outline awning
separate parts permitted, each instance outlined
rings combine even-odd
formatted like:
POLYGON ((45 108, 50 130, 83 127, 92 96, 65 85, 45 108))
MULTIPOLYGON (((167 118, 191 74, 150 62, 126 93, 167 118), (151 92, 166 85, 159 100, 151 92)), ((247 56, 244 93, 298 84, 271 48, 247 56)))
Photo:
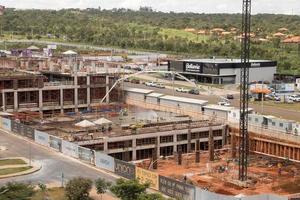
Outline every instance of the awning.
POLYGON ((95 124, 94 123, 87 120, 84 120, 80 122, 75 124, 75 126, 81 127, 82 128, 86 128, 95 126, 95 124))
POLYGON ((99 119, 95 121, 94 120, 94 124, 101 125, 105 125, 112 124, 112 121, 108 120, 104 118, 101 118, 99 119))

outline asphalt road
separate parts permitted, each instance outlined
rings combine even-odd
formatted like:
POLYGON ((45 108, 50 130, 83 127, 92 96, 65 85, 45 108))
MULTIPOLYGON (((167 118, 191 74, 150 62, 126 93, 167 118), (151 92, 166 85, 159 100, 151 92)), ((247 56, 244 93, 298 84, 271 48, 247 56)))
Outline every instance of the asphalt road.
MULTIPOLYGON (((276 107, 274 106, 264 105, 263 108, 263 114, 268 115, 272 115, 277 117, 286 119, 291 120, 295 120, 300 122, 300 112, 295 110, 289 110, 281 108, 276 107)), ((177 96, 192 98, 196 99, 205 100, 209 102, 211 104, 215 104, 220 101, 222 100, 219 96, 211 95, 202 95, 204 94, 196 95, 186 93, 182 93, 174 91, 174 95, 177 96)), ((163 89, 151 87, 141 84, 135 84, 126 82, 124 85, 126 87, 132 87, 146 89, 153 90, 159 93, 161 93, 169 95, 173 95, 173 90, 171 89, 163 89)), ((251 103, 250 102, 249 107, 253 108, 255 112, 261 113, 262 108, 261 105, 251 103)), ((239 95, 235 95, 235 99, 231 101, 231 105, 238 108, 239 106, 239 95)))
POLYGON ((8 149, 4 151, 0 151, 0 158, 7 157, 24 157, 29 158, 30 152, 30 145, 31 147, 31 156, 34 161, 38 161, 42 165, 42 169, 35 173, 28 175, 17 177, 5 179, 0 179, 0 185, 4 184, 11 181, 26 182, 31 182, 34 184, 40 183, 49 184, 60 184, 62 179, 62 172, 64 175, 64 180, 66 181, 72 178, 81 176, 82 177, 88 178, 93 180, 100 177, 113 182, 116 178, 105 172, 103 172, 80 162, 78 160, 71 158, 65 156, 60 153, 41 146, 32 142, 25 141, 21 138, 0 131, 0 146, 6 146, 8 149))

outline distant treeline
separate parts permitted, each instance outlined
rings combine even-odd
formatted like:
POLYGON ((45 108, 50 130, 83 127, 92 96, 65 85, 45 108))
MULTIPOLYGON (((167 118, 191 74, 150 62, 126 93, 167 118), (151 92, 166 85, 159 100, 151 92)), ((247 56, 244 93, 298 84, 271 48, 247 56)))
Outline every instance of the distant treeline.
MULTIPOLYGON (((171 36, 166 34, 163 30, 168 29, 175 29, 182 30, 186 28, 204 29, 221 28, 228 30, 234 27, 239 29, 241 25, 241 14, 206 14, 184 13, 172 13, 155 12, 148 8, 142 8, 138 11, 123 9, 104 10, 98 9, 88 9, 82 10, 78 9, 48 10, 25 10, 7 9, 5 13, 1 18, 1 22, 4 33, 19 35, 23 35, 30 39, 31 38, 39 39, 43 37, 49 37, 62 40, 92 44, 96 45, 115 46, 123 48, 143 49, 150 50, 165 51, 200 57, 209 57, 213 56, 228 57, 239 57, 240 53, 240 43, 232 38, 221 38, 213 36, 209 36, 202 40, 191 40, 176 34, 171 36)), ((263 59, 271 59, 279 61, 280 71, 287 72, 300 73, 300 58, 297 45, 282 45, 279 39, 274 39, 267 43, 253 42, 252 47, 252 58, 263 59)), ((259 37, 265 37, 276 32, 280 28, 285 28, 289 29, 288 34, 300 35, 300 16, 265 14, 253 15, 252 22, 252 31, 259 37)))

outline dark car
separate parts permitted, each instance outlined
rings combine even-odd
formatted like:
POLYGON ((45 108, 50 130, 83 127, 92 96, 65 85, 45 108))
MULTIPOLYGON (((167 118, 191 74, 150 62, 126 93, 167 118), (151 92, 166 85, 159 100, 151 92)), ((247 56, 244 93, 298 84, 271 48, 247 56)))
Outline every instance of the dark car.
POLYGON ((234 96, 231 94, 227 94, 227 99, 231 99, 230 100, 234 99, 234 96))
POLYGON ((191 89, 189 92, 189 94, 192 94, 199 95, 200 93, 198 89, 191 89))
POLYGON ((136 79, 133 79, 129 82, 136 84, 140 84, 140 80, 136 79))

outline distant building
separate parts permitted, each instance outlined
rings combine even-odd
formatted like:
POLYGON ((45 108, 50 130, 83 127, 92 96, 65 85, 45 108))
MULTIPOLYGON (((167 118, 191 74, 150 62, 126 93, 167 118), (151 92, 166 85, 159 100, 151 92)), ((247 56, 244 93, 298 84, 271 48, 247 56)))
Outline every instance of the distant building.
MULTIPOLYGON (((200 82, 206 83, 221 84, 236 84, 240 83, 240 79, 241 59, 192 59, 188 60, 178 60, 169 62, 168 71, 176 71, 190 79, 194 79, 200 82)), ((249 82, 260 81, 265 81, 272 82, 277 68, 277 61, 261 60, 250 60, 251 64, 249 82)))

